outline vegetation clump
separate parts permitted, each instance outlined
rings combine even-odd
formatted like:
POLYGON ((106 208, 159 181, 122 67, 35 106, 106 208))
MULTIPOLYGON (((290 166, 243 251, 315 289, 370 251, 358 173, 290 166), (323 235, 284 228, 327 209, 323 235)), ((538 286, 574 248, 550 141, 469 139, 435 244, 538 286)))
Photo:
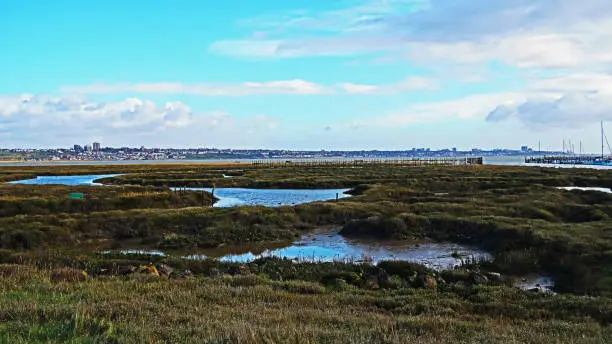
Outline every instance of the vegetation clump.
POLYGON ((611 324, 612 318, 612 194, 559 190, 565 186, 612 187, 612 175, 605 171, 486 166, 418 168, 398 165, 324 166, 274 166, 167 165, 97 166, 68 166, 0 167, 0 181, 10 181, 42 175, 123 174, 103 181, 108 187, 29 186, 6 184, 0 186, 0 315, 0 342, 82 341, 87 342, 151 342, 282 342, 294 337, 309 342, 479 342, 612 342, 611 324), (438 272, 412 262, 382 261, 377 264, 343 262, 310 262, 265 258, 246 263, 188 259, 183 255, 98 254, 105 249, 142 247, 180 252, 196 252, 200 249, 257 244, 264 248, 294 239, 307 232, 322 228, 338 230, 343 236, 373 240, 408 240, 449 242, 473 245, 490 252, 493 260, 477 261, 453 252, 452 256, 462 259, 464 265, 438 272), (289 188, 350 188, 352 197, 289 207, 260 207, 212 208, 213 195, 199 191, 174 191, 168 187, 214 187, 289 188), (553 277, 557 294, 524 291, 512 286, 514 277, 534 273, 553 277), (67 198, 72 191, 86 194, 85 200, 67 198))

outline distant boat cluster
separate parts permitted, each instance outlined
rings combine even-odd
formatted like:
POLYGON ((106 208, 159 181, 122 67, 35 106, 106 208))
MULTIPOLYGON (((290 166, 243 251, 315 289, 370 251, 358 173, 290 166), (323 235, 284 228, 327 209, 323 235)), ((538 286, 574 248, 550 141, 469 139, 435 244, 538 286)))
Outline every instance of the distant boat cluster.
POLYGON ((612 157, 590 156, 586 156, 551 156, 533 157, 529 157, 525 158, 525 163, 530 164, 542 164, 565 165, 580 165, 603 166, 612 166, 612 157))

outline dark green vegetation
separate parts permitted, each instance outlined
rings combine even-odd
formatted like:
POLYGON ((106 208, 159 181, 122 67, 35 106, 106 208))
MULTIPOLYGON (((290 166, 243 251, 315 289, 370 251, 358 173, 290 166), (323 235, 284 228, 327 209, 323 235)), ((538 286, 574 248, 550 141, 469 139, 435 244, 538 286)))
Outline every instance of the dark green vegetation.
POLYGON ((389 165, 351 167, 281 166, 262 168, 246 165, 140 165, 134 166, 0 167, 0 177, 3 181, 46 175, 128 173, 104 182, 118 186, 90 188, 3 185, 0 190, 0 231, 0 263, 0 302, 0 341, 23 342, 72 339, 141 342, 381 342, 394 343, 407 342, 609 342, 612 338, 612 195, 597 192, 565 191, 554 189, 559 186, 612 187, 612 174, 605 171, 481 166, 420 168, 389 165), (414 264, 383 262, 378 266, 332 263, 297 263, 265 259, 245 266, 211 261, 193 261, 167 257, 95 254, 99 248, 141 246, 177 250, 290 239, 322 226, 338 227, 344 235, 381 239, 450 241, 474 245, 491 251, 494 261, 478 262, 438 274, 414 264), (209 194, 187 192, 177 196, 165 186, 213 186, 221 187, 296 188, 352 188, 353 198, 281 208, 247 207, 219 209, 199 205, 211 199, 209 194), (509 286, 508 276, 542 272, 555 277, 558 295, 524 292, 509 286), (172 279, 133 272, 129 267, 145 266, 149 263, 176 269, 172 279), (76 268, 74 278, 50 270, 68 266, 76 268), (69 192, 91 193, 90 199, 68 200, 69 192), (196 277, 184 277, 184 270, 190 270, 196 277), (87 270, 87 279, 78 273, 87 270))
POLYGON ((210 207, 213 203, 212 195, 208 192, 196 191, 172 191, 166 188, 134 186, 107 187, 74 186, 52 185, 38 185, 2 184, 0 188, 0 217, 9 217, 17 215, 26 215, 66 213, 86 213, 101 212, 113 210, 119 210, 157 208, 176 208, 202 206, 210 207), (72 193, 83 194, 83 199, 70 199, 72 193))

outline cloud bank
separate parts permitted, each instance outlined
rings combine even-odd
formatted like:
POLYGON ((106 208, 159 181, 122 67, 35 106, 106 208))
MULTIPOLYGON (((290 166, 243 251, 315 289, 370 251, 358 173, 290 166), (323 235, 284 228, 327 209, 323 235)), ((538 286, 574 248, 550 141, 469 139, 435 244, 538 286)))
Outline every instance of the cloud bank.
MULTIPOLYGON (((297 12, 285 17, 256 19, 245 23, 262 31, 275 25, 284 29, 245 39, 228 39, 215 42, 208 47, 211 53, 240 58, 252 57, 280 59, 331 56, 374 56, 371 60, 392 63, 408 61, 436 70, 443 66, 445 71, 473 66, 467 70, 498 63, 518 71, 513 77, 524 84, 524 88, 495 94, 475 94, 464 98, 435 103, 415 104, 368 122, 409 123, 457 118, 481 118, 493 123, 512 119, 520 121, 529 127, 570 126, 610 118, 612 104, 609 100, 612 93, 612 8, 608 0, 508 0, 500 1, 478 0, 431 0, 427 1, 407 0, 370 0, 342 10, 321 13, 297 12), (480 100, 472 105, 474 99, 480 100)), ((346 83, 341 86, 348 92, 374 94, 381 89, 368 85, 346 83)), ((479 75, 468 75, 465 79, 479 80, 479 75)))
POLYGON ((182 146, 186 144, 197 146, 204 146, 222 142, 225 138, 232 137, 238 142, 248 143, 246 133, 255 141, 260 140, 278 127, 280 121, 263 115, 255 115, 239 118, 221 111, 196 113, 185 103, 177 102, 168 102, 161 105, 147 99, 129 98, 115 102, 97 102, 81 97, 58 97, 25 94, 21 95, 0 97, 0 134, 6 141, 17 142, 26 142, 28 146, 37 145, 53 145, 66 146, 87 138, 117 145, 173 145, 182 146))
POLYGON ((147 83, 132 84, 128 83, 110 84, 97 84, 78 86, 66 86, 61 89, 67 94, 105 94, 128 93, 153 94, 188 94, 206 96, 234 96, 232 97, 263 95, 331 95, 354 94, 395 94, 410 90, 434 90, 437 86, 434 79, 423 77, 409 77, 394 83, 378 85, 364 85, 349 83, 342 83, 331 85, 324 85, 300 79, 259 82, 247 82, 234 84, 224 83, 207 83, 189 84, 177 82, 147 83))

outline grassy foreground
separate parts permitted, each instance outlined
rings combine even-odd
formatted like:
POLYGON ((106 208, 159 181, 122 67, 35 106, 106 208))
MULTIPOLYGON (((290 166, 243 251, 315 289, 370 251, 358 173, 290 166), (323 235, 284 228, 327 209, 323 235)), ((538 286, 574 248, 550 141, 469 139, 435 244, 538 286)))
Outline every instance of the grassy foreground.
POLYGON ((439 292, 425 289, 367 290, 349 287, 342 290, 327 288, 318 283, 299 281, 274 281, 253 275, 169 279, 144 275, 97 277, 78 282, 51 282, 49 271, 20 266, 0 278, 0 342, 15 343, 61 342, 84 343, 340 343, 498 343, 606 343, 612 341, 612 329, 609 325, 611 305, 608 301, 564 295, 529 294, 519 290, 502 286, 478 286, 468 294, 458 291, 439 292))
POLYGON ((110 187, 79 187, 0 185, 0 343, 36 343, 59 342, 86 343, 472 343, 612 343, 612 195, 596 192, 564 191, 554 188, 561 186, 612 187, 612 174, 606 171, 479 166, 418 168, 398 166, 280 166, 265 168, 250 166, 140 165, 132 166, 53 166, 0 168, 0 182, 45 175, 127 173, 104 182, 117 185, 110 187), (128 248, 134 245, 166 250, 195 250, 232 244, 260 244, 291 239, 319 227, 338 228, 343 235, 376 239, 449 241, 478 246, 492 253, 492 262, 477 262, 436 275, 419 265, 382 263, 377 268, 353 264, 296 264, 286 261, 245 268, 212 261, 196 262, 174 257, 95 255, 99 247, 128 248), (211 208, 212 195, 202 192, 171 192, 166 186, 211 186, 224 187, 297 188, 352 188, 353 197, 334 201, 275 208, 253 207, 211 208), (541 272, 555 278, 557 295, 523 291, 510 286, 505 277, 541 272), (189 269, 194 275, 167 277, 132 271, 149 263, 169 265, 179 272, 189 269), (76 191, 91 194, 87 200, 69 200, 67 194, 76 191), (503 276, 497 281, 474 278, 486 274, 503 276))

